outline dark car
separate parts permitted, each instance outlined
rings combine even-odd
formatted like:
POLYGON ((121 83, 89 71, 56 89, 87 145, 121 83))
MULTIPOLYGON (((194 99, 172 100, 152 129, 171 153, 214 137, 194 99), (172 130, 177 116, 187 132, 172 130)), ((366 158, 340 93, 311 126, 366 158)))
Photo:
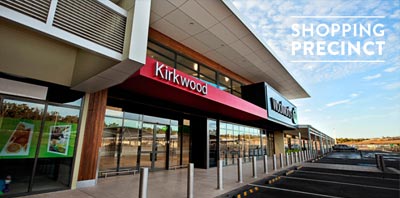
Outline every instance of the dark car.
POLYGON ((333 150, 338 151, 357 151, 357 149, 353 147, 343 144, 336 144, 338 145, 334 145, 333 148, 332 146, 333 150))

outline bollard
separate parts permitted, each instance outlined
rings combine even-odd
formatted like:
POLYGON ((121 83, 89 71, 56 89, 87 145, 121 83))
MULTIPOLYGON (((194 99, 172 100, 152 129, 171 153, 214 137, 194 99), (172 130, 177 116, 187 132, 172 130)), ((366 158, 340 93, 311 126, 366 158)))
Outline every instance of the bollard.
POLYGON ((379 154, 375 154, 375 159, 377 168, 380 169, 382 169, 380 167, 380 163, 379 154))
POLYGON ((385 164, 384 160, 384 156, 383 155, 379 155, 380 165, 382 171, 384 172, 386 167, 385 164))
POLYGON ((256 160, 256 156, 253 156, 252 160, 253 174, 253 178, 257 178, 257 169, 256 160))
POLYGON ((187 188, 187 197, 189 198, 193 198, 194 196, 194 191, 193 193, 194 187, 194 164, 192 163, 190 163, 188 167, 188 171, 187 188))
POLYGON ((287 153, 285 153, 286 161, 286 166, 289 166, 290 165, 289 160, 289 154, 287 153))
POLYGON ((273 170, 277 170, 277 163, 276 158, 276 154, 273 154, 273 170))
POLYGON ((302 151, 299 151, 298 154, 299 162, 303 162, 302 157, 302 151))
POLYGON ((139 198, 147 198, 148 179, 148 168, 141 168, 140 175, 139 198))
POLYGON ((280 167, 283 168, 284 167, 283 154, 284 153, 280 153, 280 167))
POLYGON ((239 158, 237 159, 238 163, 238 182, 241 183, 243 182, 243 169, 242 162, 242 158, 239 158))
POLYGON ((304 152, 302 151, 300 151, 300 156, 299 157, 301 162, 305 161, 304 160, 304 152))
POLYGON ((297 163, 294 161, 294 157, 295 153, 291 153, 291 163, 293 164, 297 163))
POLYGON ((267 174, 268 174, 268 156, 266 155, 264 155, 264 173, 267 174))
POLYGON ((218 163, 217 173, 218 181, 217 188, 218 190, 222 190, 223 188, 223 168, 222 170, 223 164, 223 160, 219 160, 218 163))
POLYGON ((299 152, 296 152, 296 161, 297 163, 301 162, 299 158, 299 152))

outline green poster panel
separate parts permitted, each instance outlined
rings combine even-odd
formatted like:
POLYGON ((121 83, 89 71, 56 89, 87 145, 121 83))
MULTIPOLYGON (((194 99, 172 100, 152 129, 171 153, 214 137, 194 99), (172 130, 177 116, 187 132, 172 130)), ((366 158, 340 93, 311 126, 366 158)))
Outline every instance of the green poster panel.
POLYGON ((39 120, 20 119, 12 118, 1 118, 0 127, 0 159, 26 158, 34 158, 35 156, 36 148, 39 135, 41 121, 39 120))
POLYGON ((40 146, 39 158, 53 158, 72 157, 74 153, 75 143, 77 128, 77 124, 60 122, 55 123, 50 121, 46 121, 44 126, 42 138, 40 146))

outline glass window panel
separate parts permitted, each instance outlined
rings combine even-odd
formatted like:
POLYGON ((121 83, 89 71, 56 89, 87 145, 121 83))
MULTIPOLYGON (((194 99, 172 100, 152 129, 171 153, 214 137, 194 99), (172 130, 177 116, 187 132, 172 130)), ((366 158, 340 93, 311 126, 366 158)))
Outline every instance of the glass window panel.
POLYGON ((136 120, 140 120, 140 115, 138 114, 126 112, 124 112, 124 118, 126 118, 136 120))
POLYGON ((156 123, 169 125, 170 124, 170 120, 168 119, 158 117, 145 115, 143 117, 143 121, 147 122, 156 123))
POLYGON ((191 60, 182 56, 178 55, 177 58, 177 62, 194 71, 198 72, 199 70, 199 65, 198 63, 191 60))
POLYGON ((170 139, 170 147, 169 154, 170 152, 169 159, 169 166, 172 167, 180 165, 180 158, 181 154, 180 150, 181 146, 181 138, 178 133, 178 126, 171 126, 170 139))
POLYGON ((189 75, 193 76, 197 78, 198 76, 197 72, 191 69, 187 68, 187 67, 180 64, 177 64, 177 68, 176 69, 185 73, 189 75))
POLYGON ((217 87, 216 81, 204 76, 201 74, 200 75, 200 80, 202 80, 202 81, 207 83, 211 85, 212 86, 217 87))
POLYGON ((147 49, 147 56, 148 56, 165 64, 169 66, 174 67, 174 61, 154 51, 150 49, 147 49))
POLYGON ((220 73, 218 78, 219 78, 218 82, 219 80, 219 85, 222 90, 229 89, 231 89, 231 79, 228 77, 222 74, 221 75, 220 73))
POLYGON ((175 59, 175 53, 172 51, 163 47, 152 42, 148 42, 148 48, 150 48, 150 49, 171 59, 175 59))
POLYGON ((105 123, 103 132, 101 148, 100 153, 100 158, 101 156, 99 168, 100 172, 113 171, 117 170, 118 150, 118 142, 120 138, 122 129, 122 119, 109 117, 105 117, 105 123))
POLYGON ((226 123, 224 122, 220 122, 220 128, 222 129, 226 129, 226 123))
POLYGON ((27 192, 30 179, 32 174, 35 155, 44 113, 44 104, 14 100, 4 99, 0 113, 0 177, 3 178, 7 176, 11 176, 12 181, 9 185, 9 191, 5 195, 11 195, 13 194, 27 192))
POLYGON ((214 82, 216 82, 216 71, 210 69, 204 66, 201 66, 200 69, 200 74, 201 74, 206 77, 210 79, 214 82))
POLYGON ((180 125, 179 124, 178 120, 171 120, 171 125, 176 126, 180 125))
POLYGON ((40 158, 63 157, 68 157, 72 158, 74 153, 75 143, 78 127, 80 109, 75 109, 63 107, 49 105, 47 111, 44 124, 43 131, 39 155, 40 158))
MULTIPOLYGON (((123 123, 124 125, 122 138, 120 143, 121 145, 119 168, 119 171, 135 169, 137 168, 138 147, 139 145, 139 130, 141 126, 141 122, 136 120, 131 120, 125 119, 123 123)), ((134 115, 136 114, 131 114, 134 115)))
POLYGON ((241 93, 241 83, 238 82, 234 80, 232 82, 232 89, 237 92, 240 93, 241 93))
POLYGON ((217 139, 216 132, 217 130, 216 125, 216 121, 214 120, 210 120, 210 119, 206 122, 208 122, 209 143, 209 166, 212 167, 216 167, 217 165, 217 144, 217 139))
POLYGON ((191 127, 183 125, 181 131, 182 129, 182 161, 182 165, 186 165, 189 164, 190 145, 190 128, 191 127))
POLYGON ((123 113, 121 109, 120 111, 118 108, 111 107, 107 107, 105 115, 108 116, 119 117, 123 117, 123 113))
POLYGON ((76 106, 81 106, 82 100, 82 98, 80 98, 76 100, 71 102, 65 103, 64 104, 76 106))

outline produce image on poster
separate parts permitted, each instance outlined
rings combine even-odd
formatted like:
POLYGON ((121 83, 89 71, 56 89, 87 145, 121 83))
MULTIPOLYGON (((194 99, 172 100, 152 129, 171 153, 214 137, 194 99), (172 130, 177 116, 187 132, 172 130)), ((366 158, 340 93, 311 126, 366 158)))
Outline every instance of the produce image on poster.
POLYGON ((19 122, 3 148, 0 154, 0 156, 25 156, 29 155, 29 154, 34 126, 35 125, 24 122, 19 122))
POLYGON ((56 126, 50 126, 50 133, 48 141, 47 153, 48 152, 63 155, 67 155, 68 151, 69 140, 71 131, 71 125, 60 125, 56 126))

